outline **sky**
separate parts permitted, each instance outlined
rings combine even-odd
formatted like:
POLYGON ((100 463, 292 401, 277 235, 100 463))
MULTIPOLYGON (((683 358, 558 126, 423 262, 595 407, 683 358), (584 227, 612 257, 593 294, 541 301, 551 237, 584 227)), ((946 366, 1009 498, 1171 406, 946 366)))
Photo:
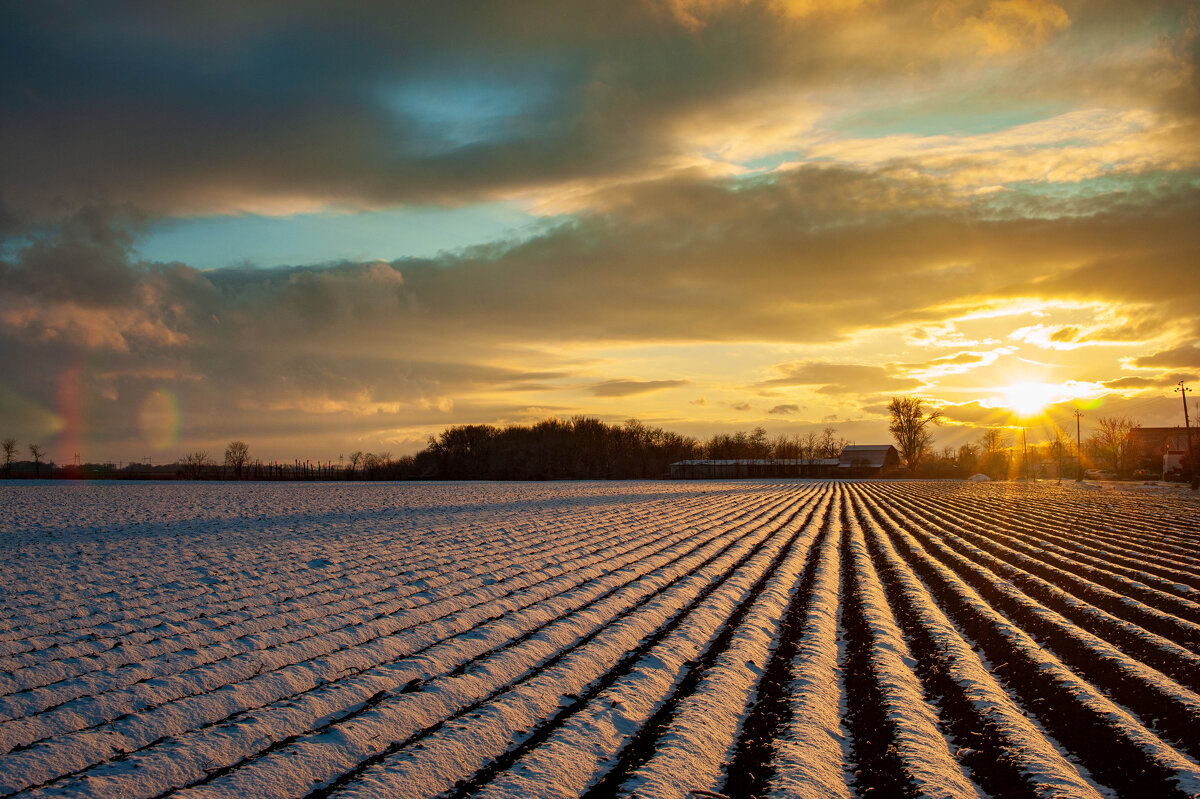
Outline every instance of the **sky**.
POLYGON ((54 460, 170 462, 195 449, 219 456, 230 439, 246 440, 253 458, 333 460, 356 450, 408 454, 450 424, 515 424, 584 414, 615 423, 631 418, 697 437, 762 426, 775 436, 833 427, 857 444, 888 441, 886 406, 892 396, 915 394, 945 409, 936 447, 976 440, 985 425, 1025 426, 1034 442, 1081 419, 1084 437, 1101 416, 1129 416, 1145 426, 1182 424, 1179 382, 1200 383, 1200 10, 1195 2, 1096 0, 628 0, 604 2, 212 2, 0 2, 0 436, 43 445, 54 460))

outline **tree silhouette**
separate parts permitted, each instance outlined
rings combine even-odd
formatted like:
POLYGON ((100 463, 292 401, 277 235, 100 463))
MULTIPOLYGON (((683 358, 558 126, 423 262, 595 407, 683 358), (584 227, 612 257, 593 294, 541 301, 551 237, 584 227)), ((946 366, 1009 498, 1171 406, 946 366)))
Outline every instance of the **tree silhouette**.
POLYGON ((29 444, 29 451, 34 460, 35 468, 35 477, 40 477, 40 466, 41 460, 44 456, 45 452, 44 448, 36 444, 29 444))
POLYGON ((887 408, 891 417, 889 428, 897 443, 897 448, 910 469, 916 471, 927 452, 934 436, 930 426, 941 423, 942 414, 938 408, 932 408, 926 413, 923 400, 915 396, 893 397, 887 408))
POLYGON ((248 445, 244 442, 239 440, 235 440, 228 445, 225 451, 224 461, 226 468, 232 469, 235 475, 239 480, 242 476, 243 470, 249 461, 249 456, 248 445))
POLYGON ((1071 448, 1071 441, 1069 436, 1061 428, 1055 427, 1052 438, 1047 442, 1047 448, 1051 456, 1055 459, 1056 469, 1056 477, 1060 482, 1062 477, 1065 459, 1071 448))
POLYGON ((206 451, 193 451, 185 454, 180 461, 181 469, 185 478, 193 480, 200 479, 207 468, 216 464, 206 451))
POLYGON ((1098 429, 1089 439, 1089 443, 1098 458, 1109 466, 1115 473, 1122 474, 1128 470, 1128 463, 1132 441, 1132 432, 1140 426, 1133 419, 1126 417, 1099 417, 1097 421, 1098 429))
POLYGON ((5 472, 7 477, 11 477, 12 464, 17 450, 17 443, 15 438, 7 438, 0 442, 0 446, 3 450, 5 458, 5 472))
POLYGON ((514 425, 501 429, 488 425, 465 425, 448 428, 435 438, 431 437, 427 448, 411 460, 395 464, 391 471, 432 479, 514 479, 518 480, 664 477, 672 462, 697 457, 701 449, 694 439, 649 426, 635 419, 614 427, 591 417, 575 417, 569 420, 546 419, 529 426, 514 425))
POLYGON ((835 427, 826 427, 823 430, 816 449, 818 458, 838 458, 845 447, 851 443, 849 440, 840 437, 836 435, 837 431, 835 427))

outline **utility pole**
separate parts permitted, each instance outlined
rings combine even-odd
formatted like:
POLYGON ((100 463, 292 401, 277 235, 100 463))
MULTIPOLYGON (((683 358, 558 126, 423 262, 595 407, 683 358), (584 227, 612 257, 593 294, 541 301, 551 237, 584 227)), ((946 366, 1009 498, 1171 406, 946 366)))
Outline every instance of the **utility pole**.
POLYGON ((1083 415, 1079 409, 1075 409, 1074 414, 1077 424, 1077 470, 1076 482, 1082 482, 1082 459, 1081 444, 1080 421, 1083 415))
POLYGON ((1022 425, 1023 455, 1022 471, 1025 480, 1029 480, 1030 476, 1027 441, 1026 427, 1022 425))
POLYGON ((1187 437, 1190 487, 1194 492, 1200 485, 1200 478, 1197 477, 1195 462, 1195 458, 1190 430, 1190 424, 1186 400, 1186 396, 1189 390, 1182 379, 1175 391, 1179 392, 1183 401, 1183 405, 1185 420, 1185 433, 1187 437))

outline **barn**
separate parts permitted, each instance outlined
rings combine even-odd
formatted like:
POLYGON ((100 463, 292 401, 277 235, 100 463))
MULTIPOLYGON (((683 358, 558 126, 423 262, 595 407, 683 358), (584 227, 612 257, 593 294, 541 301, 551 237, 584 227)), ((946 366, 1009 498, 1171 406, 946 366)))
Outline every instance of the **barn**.
POLYGON ((846 477, 861 477, 878 476, 898 470, 900 465, 899 453, 894 446, 886 444, 877 445, 849 445, 843 448, 837 464, 839 476, 846 477))

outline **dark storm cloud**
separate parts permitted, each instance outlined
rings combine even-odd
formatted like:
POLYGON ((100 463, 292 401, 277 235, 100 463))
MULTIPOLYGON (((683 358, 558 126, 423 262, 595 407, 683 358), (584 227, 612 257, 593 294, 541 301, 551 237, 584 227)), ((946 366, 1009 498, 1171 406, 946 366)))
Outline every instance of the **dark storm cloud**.
MULTIPOLYGON (((1130 19, 1182 16, 1182 4, 1086 4, 1022 3, 1018 13, 999 13, 997 3, 883 3, 864 6, 812 3, 648 2, 633 0, 586 4, 529 0, 525 2, 407 3, 214 2, 210 3, 11 3, 4 5, 0 42, 0 193, 12 213, 34 219, 95 203, 131 203, 152 214, 248 209, 465 202, 487 195, 662 172, 673 159, 696 157, 678 139, 737 121, 742 112, 782 109, 798 101, 790 92, 838 88, 850 81, 891 80, 897 69, 928 80, 959 71, 985 53, 1012 54, 1047 43, 1070 23, 1095 35, 1128 30, 1130 19)), ((1196 105, 1194 19, 1153 63, 1120 65, 1131 95, 1169 91, 1175 110, 1196 105)), ((1094 72, 1062 55, 1053 74, 1068 84, 1094 72)), ((1113 80, 1069 88, 1073 96, 1107 91, 1113 80)), ((1040 84, 1015 91, 1054 96, 1042 78, 1040 84)))
POLYGON ((25 214, 45 214, 59 204, 130 201, 155 213, 244 207, 260 199, 311 197, 320 202, 458 201, 478 193, 609 171, 639 162, 657 148, 638 139, 666 109, 712 92, 706 74, 734 83, 764 57, 749 50, 739 55, 744 66, 727 69, 739 47, 738 37, 696 36, 641 3, 606 4, 604 9, 548 3, 484 3, 326 4, 265 2, 192 5, 129 3, 95 5, 7 4, 0 39, 3 175, 0 191, 25 214))

